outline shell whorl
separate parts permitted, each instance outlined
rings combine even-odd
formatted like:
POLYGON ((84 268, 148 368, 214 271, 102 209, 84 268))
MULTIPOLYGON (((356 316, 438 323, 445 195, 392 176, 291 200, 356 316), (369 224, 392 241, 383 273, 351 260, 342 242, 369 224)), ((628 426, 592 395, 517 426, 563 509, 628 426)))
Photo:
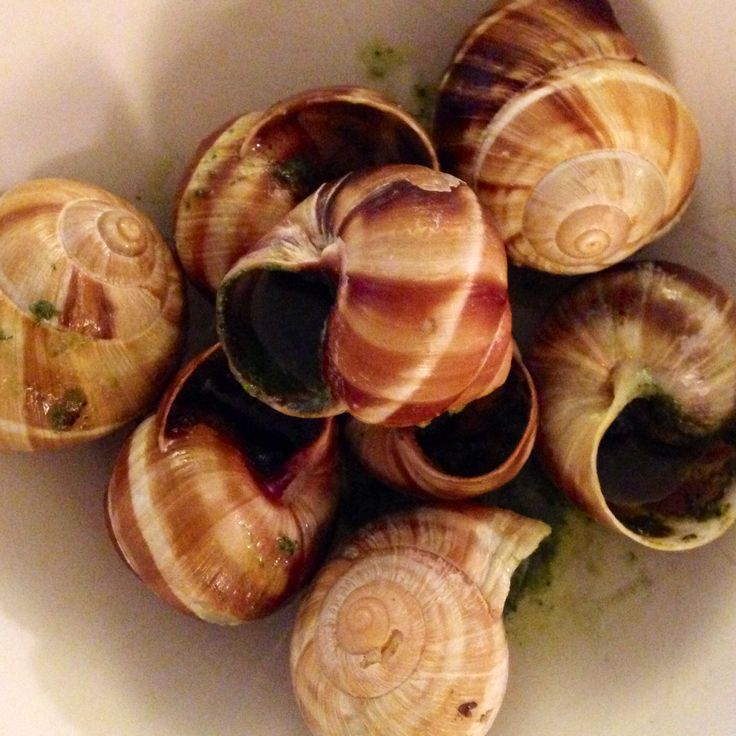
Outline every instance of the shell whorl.
POLYGON ((639 61, 617 24, 609 5, 601 1, 574 3, 568 0, 518 1, 506 3, 480 21, 460 48, 445 77, 438 101, 435 134, 442 167, 473 185, 495 222, 513 262, 551 272, 571 274, 599 271, 623 259, 663 233, 675 223, 691 199, 700 165, 701 151, 697 123, 673 86, 639 61))
POLYGON ((193 359, 176 377, 157 414, 149 417, 136 428, 119 453, 107 491, 106 512, 111 535, 124 561, 151 590, 175 608, 209 622, 231 625, 262 617, 276 609, 311 576, 329 532, 337 504, 336 431, 331 420, 304 421, 297 428, 293 419, 279 415, 247 396, 230 375, 218 345, 193 359))
POLYGON ((314 732, 327 736, 380 733, 391 722, 398 733, 485 734, 497 714, 505 692, 509 659, 501 616, 511 574, 520 560, 529 555, 549 531, 547 525, 500 510, 463 507, 456 509, 424 509, 379 520, 358 532, 322 570, 302 604, 292 636, 291 663, 293 684, 302 713, 314 732))

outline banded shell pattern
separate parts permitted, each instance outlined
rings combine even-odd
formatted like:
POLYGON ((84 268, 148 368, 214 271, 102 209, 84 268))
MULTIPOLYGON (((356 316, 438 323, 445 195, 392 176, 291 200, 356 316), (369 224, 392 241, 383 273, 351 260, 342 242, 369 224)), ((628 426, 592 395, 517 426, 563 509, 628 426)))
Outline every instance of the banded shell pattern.
POLYGON ((259 248, 239 261, 227 275, 218 293, 218 333, 232 368, 247 390, 278 410, 303 416, 324 416, 348 412, 365 422, 397 426, 421 424, 444 412, 456 410, 500 385, 508 374, 512 350, 506 259, 502 246, 471 189, 456 178, 422 166, 395 165, 356 172, 320 188, 259 242, 259 248))
POLYGON ((511 370, 504 384, 488 395, 474 401, 459 411, 442 415, 424 427, 405 427, 397 428, 364 424, 353 419, 347 423, 346 432, 352 450, 363 465, 372 475, 391 487, 422 497, 455 500, 477 496, 496 489, 509 482, 521 469, 531 454, 536 435, 538 420, 538 405, 535 387, 516 347, 511 370))
POLYGON ((409 114, 376 91, 360 87, 328 87, 304 91, 278 102, 264 111, 246 113, 217 130, 202 142, 184 177, 176 206, 175 231, 176 248, 187 274, 205 292, 214 293, 231 266, 251 249, 259 238, 322 183, 336 179, 355 169, 390 163, 411 163, 437 167, 436 155, 426 132, 409 114))
POLYGON ((277 608, 311 576, 329 536, 337 504, 336 434, 333 420, 299 420, 281 415, 248 396, 231 376, 221 349, 216 345, 190 362, 175 380, 157 412, 138 426, 119 454, 108 489, 106 510, 110 532, 123 559, 142 581, 161 598, 178 609, 211 623, 236 624, 264 616, 277 608))

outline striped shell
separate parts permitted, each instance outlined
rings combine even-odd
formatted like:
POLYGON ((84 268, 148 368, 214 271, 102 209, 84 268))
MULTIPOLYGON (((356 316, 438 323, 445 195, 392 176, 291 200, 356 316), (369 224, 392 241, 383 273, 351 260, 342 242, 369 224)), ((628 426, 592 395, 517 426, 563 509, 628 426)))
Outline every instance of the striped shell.
POLYGON ((442 167, 471 184, 495 221, 513 263, 562 274, 596 272, 622 260, 673 226, 691 198, 700 164, 700 144, 696 123, 674 87, 636 59, 636 52, 621 31, 609 5, 601 0, 508 0, 480 19, 465 37, 443 79, 438 100, 434 134, 442 167))
POLYGON ((327 416, 347 411, 364 422, 396 426, 421 424, 448 410, 453 411, 499 386, 508 373, 512 350, 505 253, 471 189, 455 178, 423 166, 395 165, 357 172, 320 188, 259 242, 259 249, 239 261, 227 275, 218 293, 218 332, 232 368, 246 389, 278 410, 303 416, 327 416))
POLYGON ((699 546, 721 535, 736 520, 736 448, 730 428, 736 416, 736 304, 721 288, 690 269, 665 263, 645 262, 620 267, 588 279, 562 301, 545 320, 528 359, 540 400, 539 445, 546 465, 558 486, 598 521, 647 546, 671 551, 699 546))
POLYGON ((424 427, 406 427, 396 428, 364 424, 352 419, 345 429, 353 452, 371 474, 389 486, 423 497, 433 497, 452 500, 474 497, 500 487, 515 477, 528 459, 535 441, 538 419, 538 408, 535 386, 516 348, 510 373, 505 383, 490 394, 472 402, 458 412, 442 415, 424 427))
POLYGON ((264 111, 247 113, 228 123, 202 142, 183 180, 176 208, 175 235, 176 247, 187 274, 205 292, 214 292, 231 266, 269 229, 322 183, 339 177, 354 169, 388 163, 413 163, 436 167, 437 160, 427 134, 410 115, 377 92, 359 87, 329 87, 305 91, 281 101, 264 111))
POLYGON ((17 185, 0 197, 0 377, 0 450, 26 450, 67 445, 100 437, 150 409, 176 366, 183 338, 183 280, 168 247, 151 221, 128 202, 91 184, 60 179, 40 179, 17 185))
POLYGON ((504 699, 508 670, 508 653, 502 615, 512 573, 550 531, 544 523, 496 509, 465 506, 451 509, 425 509, 382 518, 363 528, 323 567, 300 608, 292 636, 291 649, 292 682, 299 707, 311 732, 320 736, 363 736, 390 733, 441 736, 480 736, 489 730, 504 699))
POLYGON ((337 503, 336 440, 333 420, 298 420, 277 413, 248 396, 232 378, 221 350, 217 345, 185 366, 156 413, 139 425, 122 448, 108 488, 106 509, 110 533, 125 562, 150 589, 175 608, 215 624, 236 624, 265 616, 282 603, 310 577, 328 536, 337 503))

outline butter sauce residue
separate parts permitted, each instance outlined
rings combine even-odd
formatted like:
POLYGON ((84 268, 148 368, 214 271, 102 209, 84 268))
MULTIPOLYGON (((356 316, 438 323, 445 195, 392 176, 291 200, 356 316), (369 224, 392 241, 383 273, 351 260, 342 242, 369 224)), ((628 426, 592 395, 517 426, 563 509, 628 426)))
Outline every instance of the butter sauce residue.
POLYGON ((634 603, 647 600, 653 587, 654 577, 649 562, 653 555, 595 523, 564 500, 532 462, 513 482, 498 494, 489 494, 487 502, 506 506, 527 515, 543 519, 553 527, 552 535, 517 573, 512 583, 512 590, 504 612, 510 639, 520 643, 542 631, 548 635, 553 632, 572 629, 588 638, 605 637, 620 619, 621 614, 634 603))

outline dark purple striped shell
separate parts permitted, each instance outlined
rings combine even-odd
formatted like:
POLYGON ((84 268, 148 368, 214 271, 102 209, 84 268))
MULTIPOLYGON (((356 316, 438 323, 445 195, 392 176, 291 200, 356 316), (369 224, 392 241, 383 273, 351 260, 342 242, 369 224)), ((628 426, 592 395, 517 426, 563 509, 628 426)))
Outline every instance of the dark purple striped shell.
POLYGON ((374 90, 357 87, 330 87, 305 91, 277 103, 266 110, 243 115, 225 125, 202 142, 183 180, 176 207, 175 235, 176 247, 187 274, 204 292, 214 292, 231 266, 251 249, 256 241, 303 199, 323 183, 337 178, 355 169, 389 163, 412 163, 437 167, 436 156, 427 134, 409 114, 374 90))
POLYGON ((59 179, 44 179, 22 183, 0 197, 0 374, 4 386, 0 396, 0 449, 26 450, 67 445, 98 437, 143 414, 153 406, 178 361, 183 335, 183 278, 165 241, 150 220, 128 202, 91 184, 59 179))
POLYGON ((218 332, 232 368, 247 390, 281 411, 302 416, 328 416, 347 411, 365 422, 404 426, 424 423, 446 411, 455 411, 500 385, 508 375, 512 350, 506 259, 502 246, 471 189, 455 177, 421 166, 395 165, 356 172, 320 188, 260 241, 259 248, 240 260, 228 273, 218 293, 218 332))

